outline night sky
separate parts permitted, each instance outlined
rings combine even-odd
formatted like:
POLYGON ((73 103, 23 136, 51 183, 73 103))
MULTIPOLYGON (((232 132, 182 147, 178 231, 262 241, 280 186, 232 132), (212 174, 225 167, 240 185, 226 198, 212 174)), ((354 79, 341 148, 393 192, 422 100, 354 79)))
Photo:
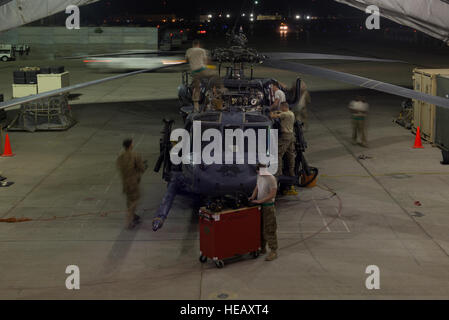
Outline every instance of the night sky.
POLYGON ((338 3, 332 0, 258 0, 259 4, 255 5, 253 0, 228 0, 224 1, 212 0, 186 0, 182 1, 178 0, 103 0, 98 3, 91 5, 82 10, 89 11, 89 14, 101 15, 104 16, 122 14, 145 14, 168 13, 174 13, 178 16, 192 17, 204 13, 215 13, 218 11, 225 13, 253 12, 258 13, 278 13, 284 15, 294 15, 298 13, 305 13, 319 16, 340 15, 347 17, 360 14, 360 11, 338 3))

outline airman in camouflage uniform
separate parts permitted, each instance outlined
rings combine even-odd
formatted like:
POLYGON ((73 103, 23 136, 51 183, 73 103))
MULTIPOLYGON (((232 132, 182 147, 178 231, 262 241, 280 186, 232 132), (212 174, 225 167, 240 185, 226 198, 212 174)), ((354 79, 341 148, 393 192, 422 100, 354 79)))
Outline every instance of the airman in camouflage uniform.
POLYGON ((133 141, 130 139, 126 139, 123 143, 124 150, 117 159, 116 163, 121 175, 123 186, 123 192, 127 198, 127 206, 128 210, 127 219, 127 225, 130 230, 140 221, 140 217, 135 213, 140 197, 140 190, 139 186, 142 174, 146 171, 146 166, 141 156, 133 151, 133 141))

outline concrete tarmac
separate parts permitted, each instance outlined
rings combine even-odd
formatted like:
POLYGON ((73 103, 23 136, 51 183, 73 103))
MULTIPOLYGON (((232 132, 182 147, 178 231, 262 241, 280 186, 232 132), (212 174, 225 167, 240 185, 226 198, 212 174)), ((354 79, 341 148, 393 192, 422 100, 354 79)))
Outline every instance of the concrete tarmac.
MULTIPOLYGON (((413 149, 414 135, 391 121, 401 110, 401 98, 364 90, 313 77, 304 77, 312 94, 313 103, 310 109, 310 129, 305 133, 309 146, 306 156, 310 164, 320 169, 319 187, 301 190, 299 195, 279 198, 277 207, 278 217, 279 258, 272 262, 244 257, 227 262, 224 269, 217 269, 213 263, 199 264, 198 224, 189 199, 178 197, 163 229, 155 233, 151 229, 151 220, 167 187, 159 175, 150 170, 158 155, 162 118, 174 118, 178 127, 182 124, 176 99, 176 88, 182 78, 176 70, 137 76, 81 90, 79 98, 71 102, 78 124, 66 132, 11 132, 10 136, 15 158, 0 158, 0 171, 16 184, 9 188, 0 188, 0 218, 31 218, 30 222, 0 224, 0 298, 5 299, 402 299, 449 299, 449 167, 440 166, 441 152, 427 143, 424 149, 413 149), (136 149, 152 164, 142 180, 143 199, 138 211, 144 222, 134 231, 124 230, 125 202, 115 164, 123 138, 135 138, 136 149), (368 135, 369 149, 350 144, 351 126, 347 105, 354 95, 365 94, 371 106, 368 135), (65 286, 67 265, 78 265, 81 275, 81 290, 69 291, 65 286), (378 265, 380 272, 380 290, 368 290, 365 285, 367 266, 378 265)), ((348 62, 313 62, 322 66, 355 73, 401 85, 411 85, 411 71, 417 64, 415 55, 393 47, 376 52, 386 58, 411 60, 411 64, 383 64, 348 62)), ((72 83, 100 78, 106 75, 87 70, 78 61, 55 61, 70 70, 72 83)), ((24 61, 0 65, 0 89, 9 98, 13 70, 24 61)), ((291 83, 297 74, 258 67, 255 74, 261 77, 272 76, 285 83, 291 83)), ((439 53, 428 53, 425 60, 434 66, 449 67, 439 53)), ((360 46, 352 49, 366 55, 374 54, 372 46, 360 46)), ((330 45, 325 53, 321 44, 316 46, 323 54, 343 52, 338 47, 330 45)), ((40 65, 49 62, 28 60, 26 65, 40 65)))

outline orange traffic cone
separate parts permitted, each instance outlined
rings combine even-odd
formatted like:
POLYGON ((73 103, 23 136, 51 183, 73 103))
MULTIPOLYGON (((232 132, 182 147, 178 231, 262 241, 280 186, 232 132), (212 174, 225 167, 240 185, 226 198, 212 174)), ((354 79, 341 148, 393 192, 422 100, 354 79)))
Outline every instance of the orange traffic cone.
POLYGON ((12 151, 9 136, 10 135, 6 134, 5 146, 4 147, 4 153, 0 156, 5 157, 12 157, 16 155, 12 153, 12 151))
POLYGON ((423 148, 420 132, 420 127, 418 127, 417 130, 416 134, 415 143, 413 148, 417 149, 418 148, 423 148))

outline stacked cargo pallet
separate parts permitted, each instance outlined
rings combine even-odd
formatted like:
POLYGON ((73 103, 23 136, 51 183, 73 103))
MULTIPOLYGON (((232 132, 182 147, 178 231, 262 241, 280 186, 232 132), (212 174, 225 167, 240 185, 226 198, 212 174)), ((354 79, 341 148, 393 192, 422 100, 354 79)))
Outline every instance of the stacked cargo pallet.
MULTIPOLYGON (((45 130, 65 130, 74 125, 76 121, 72 116, 70 108, 68 104, 68 94, 62 94, 23 104, 18 115, 7 128, 10 130, 24 130, 28 131, 45 130)), ((64 67, 26 67, 14 72, 13 97, 18 98, 59 89, 70 85, 69 77, 69 73, 64 71, 64 67)))
POLYGON ((13 73, 13 98, 19 98, 65 87, 70 85, 69 77, 69 73, 64 71, 64 67, 58 66, 60 67, 27 67, 21 68, 13 73))

